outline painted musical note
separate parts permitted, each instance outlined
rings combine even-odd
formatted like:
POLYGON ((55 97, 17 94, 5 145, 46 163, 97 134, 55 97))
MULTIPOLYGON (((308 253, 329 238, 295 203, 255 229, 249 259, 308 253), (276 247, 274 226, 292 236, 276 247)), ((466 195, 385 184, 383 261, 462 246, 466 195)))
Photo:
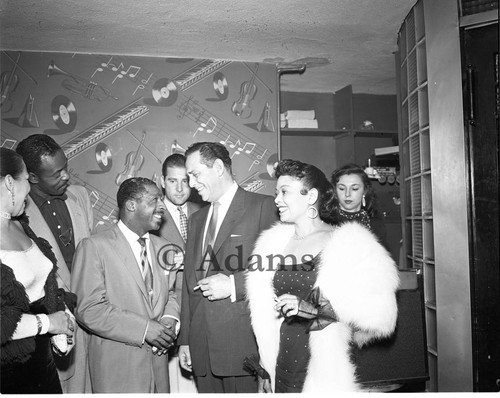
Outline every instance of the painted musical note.
POLYGON ((113 65, 113 68, 112 66, 111 70, 116 72, 119 69, 123 69, 125 67, 121 61, 120 64, 117 66, 113 65))
POLYGON ((13 149, 17 141, 18 140, 7 139, 6 138, 0 147, 4 147, 9 149, 13 149))
POLYGON ((145 89, 145 86, 141 84, 139 84, 134 91, 132 95, 136 95, 135 94, 138 89, 145 89))
POLYGON ((264 152, 263 151, 262 155, 256 155, 256 157, 260 160, 262 159, 264 155, 267 151, 268 149, 266 148, 264 152))
POLYGON ((110 215, 106 215, 102 216, 102 220, 98 221, 95 227, 99 226, 100 225, 104 225, 106 221, 109 222, 117 223, 118 221, 114 215, 113 217, 113 213, 116 211, 113 208, 109 214, 110 215))
POLYGON ((248 170, 249 171, 251 170, 254 165, 256 165, 260 164, 260 161, 258 160, 254 160, 250 166, 248 170))
POLYGON ((208 134, 210 134, 213 132, 217 125, 217 121, 214 117, 210 117, 208 121, 205 123, 200 123, 200 127, 196 130, 193 136, 194 137, 200 131, 204 131, 208 134), (211 122, 213 125, 213 127, 209 128, 208 127, 210 124, 211 122))
POLYGON ((242 152, 243 151, 247 154, 249 154, 255 149, 256 145, 255 143, 248 143, 247 141, 243 147, 239 147, 238 150, 238 151, 242 152), (248 145, 251 149, 245 149, 248 145))
POLYGON ((229 140, 230 136, 231 137, 229 134, 228 137, 224 140, 220 140, 220 142, 219 140, 220 144, 225 145, 229 142, 230 144, 228 145, 230 145, 234 144, 230 141, 229 140))
POLYGON ((143 79, 142 78, 141 83, 145 85, 148 84, 148 83, 151 78, 153 74, 154 73, 151 73, 147 80, 143 79))
POLYGON ((96 191, 92 191, 89 196, 94 197, 95 199, 94 203, 91 204, 92 208, 94 208, 98 202, 99 200, 99 193, 96 191))

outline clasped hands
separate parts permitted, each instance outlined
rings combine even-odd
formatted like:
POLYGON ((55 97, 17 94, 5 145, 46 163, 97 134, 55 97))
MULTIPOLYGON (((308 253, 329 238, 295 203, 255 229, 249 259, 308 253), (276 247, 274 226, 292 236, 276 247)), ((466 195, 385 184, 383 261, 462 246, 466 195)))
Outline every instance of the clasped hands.
POLYGON ((222 300, 227 298, 231 296, 231 281, 230 277, 221 273, 219 273, 200 280, 197 286, 195 286, 194 290, 200 289, 204 297, 211 301, 222 300))
POLYGON ((165 317, 160 322, 153 320, 149 320, 148 328, 146 332, 145 341, 152 346, 153 353, 159 356, 166 354, 168 350, 174 343, 177 337, 175 331, 177 320, 173 318, 165 317))
POLYGON ((279 297, 275 296, 274 299, 276 303, 274 306, 274 309, 279 312, 285 317, 297 316, 308 319, 312 319, 316 318, 318 314, 318 310, 315 305, 307 301, 301 299, 294 295, 288 294, 284 294, 279 297))

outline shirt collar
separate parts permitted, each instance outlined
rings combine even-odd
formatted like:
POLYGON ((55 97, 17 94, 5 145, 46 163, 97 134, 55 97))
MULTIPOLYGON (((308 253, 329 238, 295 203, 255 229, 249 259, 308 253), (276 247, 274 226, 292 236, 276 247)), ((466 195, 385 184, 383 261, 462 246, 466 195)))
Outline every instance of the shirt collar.
POLYGON ((238 188, 238 187, 237 183, 233 181, 232 186, 231 184, 230 188, 216 201, 219 202, 220 206, 224 208, 228 208, 230 205, 235 195, 238 188))
MULTIPOLYGON (((130 244, 134 244, 138 243, 138 238, 139 240, 140 236, 128 228, 122 221, 123 220, 119 220, 117 224, 119 228, 124 235, 127 240, 130 244)), ((146 241, 150 239, 149 234, 149 232, 145 233, 142 237, 146 239, 146 241)))
POLYGON ((33 184, 29 195, 33 200, 37 206, 38 207, 40 207, 48 201, 51 200, 61 200, 65 201, 68 198, 66 193, 56 196, 47 194, 42 191, 38 189, 33 189, 33 184))
MULTIPOLYGON (((170 213, 171 214, 178 214, 178 210, 177 209, 179 206, 174 204, 169 200, 165 197, 163 201, 165 205, 170 213)), ((187 202, 186 202, 182 205, 180 205, 184 213, 187 215, 187 202)))

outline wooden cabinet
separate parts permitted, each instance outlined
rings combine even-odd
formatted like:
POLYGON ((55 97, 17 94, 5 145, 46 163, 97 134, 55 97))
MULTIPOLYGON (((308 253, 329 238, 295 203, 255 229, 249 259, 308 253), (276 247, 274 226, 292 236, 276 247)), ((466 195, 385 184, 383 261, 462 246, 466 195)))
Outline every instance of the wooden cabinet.
MULTIPOLYGON (((378 158, 374 156, 374 148, 398 146, 397 115, 397 100, 396 95, 357 94, 352 92, 352 86, 349 85, 334 93, 316 93, 280 92, 280 113, 290 110, 314 110, 318 124, 318 129, 294 129, 282 128, 280 134, 280 151, 281 159, 290 158, 313 164, 322 170, 329 179, 334 170, 348 163, 355 163, 363 167, 367 166, 370 158, 372 166, 377 166, 378 158), (364 126, 365 120, 371 122, 369 129, 364 126)), ((401 234, 401 218, 399 204, 399 184, 381 184, 376 180, 371 180, 379 198, 381 212, 385 215, 388 246, 395 260, 399 260, 401 234)), ((382 166, 386 167, 388 162, 399 171, 399 155, 384 157, 382 166)))

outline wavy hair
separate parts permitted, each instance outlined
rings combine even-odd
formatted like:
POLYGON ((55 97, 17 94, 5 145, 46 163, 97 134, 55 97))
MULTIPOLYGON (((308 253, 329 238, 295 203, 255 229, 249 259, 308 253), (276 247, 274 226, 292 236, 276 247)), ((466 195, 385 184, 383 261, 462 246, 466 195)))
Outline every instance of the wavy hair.
POLYGON ((276 178, 283 176, 289 176, 301 181, 304 187, 300 194, 306 195, 309 190, 315 188, 318 192, 318 196, 317 207, 319 215, 322 220, 331 224, 335 222, 333 216, 332 218, 334 202, 334 189, 323 172, 315 166, 295 160, 287 159, 279 161, 275 169, 275 174, 276 178))

